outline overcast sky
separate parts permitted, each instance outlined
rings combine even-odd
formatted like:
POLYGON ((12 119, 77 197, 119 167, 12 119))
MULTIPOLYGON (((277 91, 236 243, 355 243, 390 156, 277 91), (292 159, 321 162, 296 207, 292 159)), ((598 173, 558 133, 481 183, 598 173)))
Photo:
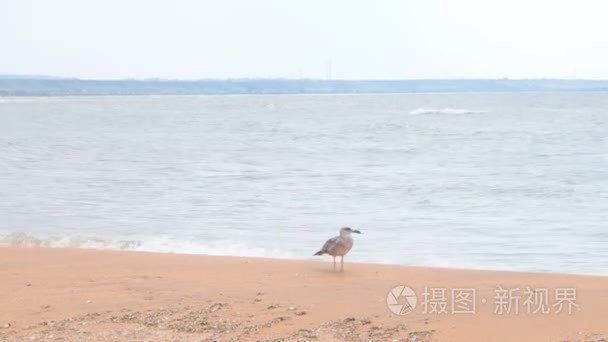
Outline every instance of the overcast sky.
POLYGON ((0 74, 38 74, 101 79, 124 78, 182 78, 186 79, 254 77, 313 78, 356 79, 480 78, 575 78, 608 79, 608 0, 431 0, 359 1, 305 0, 299 1, 277 0, 166 0, 0 0, 0 74))

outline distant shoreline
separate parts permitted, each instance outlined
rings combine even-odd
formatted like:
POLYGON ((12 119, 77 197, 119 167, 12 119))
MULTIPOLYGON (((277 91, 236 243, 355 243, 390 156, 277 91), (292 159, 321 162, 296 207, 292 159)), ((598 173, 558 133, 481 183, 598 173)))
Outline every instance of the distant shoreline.
POLYGON ((518 80, 502 79, 386 80, 326 80, 304 79, 252 79, 202 80, 94 80, 47 78, 12 78, 0 77, 0 97, 15 96, 89 96, 112 95, 288 95, 311 94, 393 94, 416 93, 496 93, 507 92, 511 93, 528 92, 599 92, 608 91, 608 80, 531 79, 522 79, 518 80))

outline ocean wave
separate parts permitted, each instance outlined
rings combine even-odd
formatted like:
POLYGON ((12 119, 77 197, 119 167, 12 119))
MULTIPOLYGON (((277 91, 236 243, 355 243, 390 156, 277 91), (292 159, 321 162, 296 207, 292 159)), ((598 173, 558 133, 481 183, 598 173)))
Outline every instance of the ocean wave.
POLYGON ((58 237, 40 238, 23 233, 13 233, 0 237, 0 245, 8 246, 31 247, 85 248, 100 249, 114 249, 118 250, 135 249, 141 246, 141 242, 137 241, 121 240, 117 241, 95 237, 68 236, 64 237, 58 237))
POLYGON ((418 108, 411 111, 410 114, 414 115, 437 114, 457 115, 460 114, 475 114, 486 113, 486 111, 480 110, 467 109, 453 108, 418 108))
POLYGON ((262 257, 288 259, 293 258, 291 254, 276 250, 269 250, 265 248, 249 246, 241 242, 227 240, 205 241, 182 240, 168 236, 159 236, 147 238, 143 240, 116 240, 93 236, 85 237, 77 235, 71 236, 42 238, 23 233, 12 233, 0 237, 0 246, 31 247, 71 248, 136 251, 147 252, 208 255, 254 257, 262 257))

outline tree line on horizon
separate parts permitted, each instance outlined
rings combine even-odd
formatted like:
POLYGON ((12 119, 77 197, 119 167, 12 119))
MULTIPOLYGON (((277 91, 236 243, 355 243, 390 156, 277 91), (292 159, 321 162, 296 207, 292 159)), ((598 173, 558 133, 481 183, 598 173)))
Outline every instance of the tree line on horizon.
POLYGON ((345 94, 368 93, 418 93, 441 92, 507 92, 552 91, 608 91, 608 81, 592 80, 538 79, 519 80, 503 79, 457 79, 399 80, 326 80, 304 79, 239 79, 217 80, 99 80, 66 79, 49 77, 41 78, 32 78, 0 77, 0 96, 62 96, 97 95, 187 95, 210 94, 324 94, 341 93, 345 94))

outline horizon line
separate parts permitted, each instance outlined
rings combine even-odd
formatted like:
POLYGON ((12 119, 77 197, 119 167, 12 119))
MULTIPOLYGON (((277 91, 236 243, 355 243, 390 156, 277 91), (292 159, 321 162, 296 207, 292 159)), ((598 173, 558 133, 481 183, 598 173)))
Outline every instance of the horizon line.
POLYGON ((238 77, 216 78, 165 78, 157 77, 135 78, 110 78, 106 79, 92 78, 86 78, 63 76, 44 75, 36 74, 32 75, 28 74, 0 74, 0 80, 41 80, 45 81, 58 80, 91 81, 136 81, 181 82, 216 81, 309 81, 332 82, 393 82, 416 81, 578 81, 607 82, 608 79, 576 78, 555 78, 547 77, 513 78, 505 77, 499 78, 414 78, 392 79, 349 79, 303 78, 277 77, 238 77))

